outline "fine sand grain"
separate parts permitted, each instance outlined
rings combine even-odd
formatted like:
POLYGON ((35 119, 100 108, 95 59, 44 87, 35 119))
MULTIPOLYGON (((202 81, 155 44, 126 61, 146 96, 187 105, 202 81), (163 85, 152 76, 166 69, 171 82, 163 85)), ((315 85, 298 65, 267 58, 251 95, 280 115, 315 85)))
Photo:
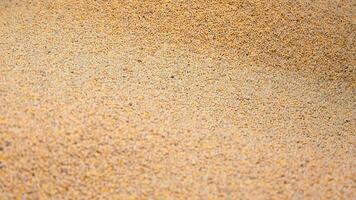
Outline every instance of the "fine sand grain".
POLYGON ((311 199, 356 199, 356 139, 355 135, 356 109, 356 2, 351 0, 313 0, 189 1, 144 1, 26 0, 0 0, 0 199, 311 199))

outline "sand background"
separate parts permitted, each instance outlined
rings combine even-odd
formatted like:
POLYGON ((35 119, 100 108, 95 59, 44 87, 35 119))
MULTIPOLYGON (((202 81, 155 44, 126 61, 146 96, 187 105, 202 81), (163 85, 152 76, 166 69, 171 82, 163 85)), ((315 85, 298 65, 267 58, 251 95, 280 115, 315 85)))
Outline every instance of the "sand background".
POLYGON ((241 1, 90 1, 77 0, 37 1, 1 0, 0 5, 0 199, 266 199, 352 199, 356 196, 355 145, 355 69, 356 2, 352 1, 263 0, 241 1))

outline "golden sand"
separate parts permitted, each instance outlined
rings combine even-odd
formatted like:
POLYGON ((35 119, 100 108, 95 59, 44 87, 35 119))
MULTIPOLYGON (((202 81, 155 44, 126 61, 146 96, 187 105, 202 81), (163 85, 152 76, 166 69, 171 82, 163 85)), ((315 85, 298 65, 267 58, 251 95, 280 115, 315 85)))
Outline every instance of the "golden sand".
POLYGON ((356 5, 354 1, 331 0, 217 1, 99 1, 70 0, 40 1, 0 0, 0 199, 351 199, 356 197, 355 145, 356 65, 355 53, 356 21, 356 5))

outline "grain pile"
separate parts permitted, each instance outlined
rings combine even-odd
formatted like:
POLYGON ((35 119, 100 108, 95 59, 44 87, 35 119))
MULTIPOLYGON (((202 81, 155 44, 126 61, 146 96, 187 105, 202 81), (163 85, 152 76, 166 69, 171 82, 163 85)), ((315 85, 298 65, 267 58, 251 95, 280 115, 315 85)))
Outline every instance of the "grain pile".
POLYGON ((0 198, 5 199, 90 199, 94 198, 111 199, 349 199, 355 198, 355 75, 355 21, 356 6, 354 1, 309 0, 244 1, 89 1, 79 0, 35 1, 2 0, 0 4, 0 198))

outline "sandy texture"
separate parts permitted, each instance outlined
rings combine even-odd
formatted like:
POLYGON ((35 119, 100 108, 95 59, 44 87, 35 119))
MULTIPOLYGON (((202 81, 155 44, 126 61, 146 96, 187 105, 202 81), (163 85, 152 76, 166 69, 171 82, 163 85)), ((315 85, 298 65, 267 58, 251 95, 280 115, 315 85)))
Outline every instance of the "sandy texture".
POLYGON ((355 52, 356 8, 355 1, 338 0, 210 1, 96 1, 70 0, 40 1, 0 0, 0 199, 279 199, 352 199, 356 197, 356 140, 355 136, 356 74, 355 52))

